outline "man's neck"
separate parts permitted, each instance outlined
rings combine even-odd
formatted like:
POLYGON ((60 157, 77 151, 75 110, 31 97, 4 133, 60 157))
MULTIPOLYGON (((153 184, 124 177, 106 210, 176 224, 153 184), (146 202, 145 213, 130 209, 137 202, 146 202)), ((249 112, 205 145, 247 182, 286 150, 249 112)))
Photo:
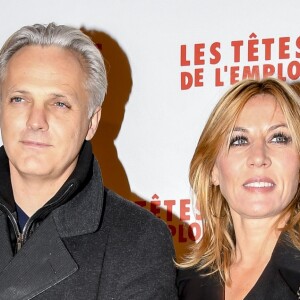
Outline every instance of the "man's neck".
POLYGON ((36 178, 29 176, 19 174, 16 170, 11 170, 11 183, 15 201, 20 208, 30 217, 39 209, 45 205, 57 192, 65 182, 69 175, 58 179, 56 178, 52 180, 48 178, 36 178))

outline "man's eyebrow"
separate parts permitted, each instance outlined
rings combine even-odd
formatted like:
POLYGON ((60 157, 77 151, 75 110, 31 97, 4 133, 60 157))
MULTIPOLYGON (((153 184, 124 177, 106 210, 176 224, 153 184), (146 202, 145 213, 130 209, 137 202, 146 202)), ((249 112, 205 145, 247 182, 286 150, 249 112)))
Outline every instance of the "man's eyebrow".
POLYGON ((66 98, 66 95, 55 93, 53 93, 49 94, 55 98, 66 98))
POLYGON ((30 94, 30 92, 25 90, 17 90, 19 89, 15 90, 12 88, 13 89, 9 89, 8 92, 11 93, 15 93, 26 94, 30 94))
MULTIPOLYGON (((62 94, 58 93, 51 93, 50 96, 54 98, 67 98, 67 95, 62 94)), ((28 91, 24 90, 11 90, 10 92, 22 94, 27 95, 32 94, 28 91)))

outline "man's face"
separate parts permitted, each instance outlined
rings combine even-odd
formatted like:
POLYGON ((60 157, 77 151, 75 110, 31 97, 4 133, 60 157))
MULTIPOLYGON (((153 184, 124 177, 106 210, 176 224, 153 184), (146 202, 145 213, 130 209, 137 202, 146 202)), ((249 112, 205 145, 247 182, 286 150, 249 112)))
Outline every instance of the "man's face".
POLYGON ((11 172, 16 172, 22 176, 66 180, 76 166, 78 155, 84 139, 92 139, 100 118, 100 109, 92 117, 88 119, 88 94, 84 86, 85 78, 85 73, 77 55, 69 50, 53 46, 46 47, 36 46, 27 46, 16 52, 9 61, 6 74, 2 87, 2 97, 0 109, 0 124, 3 143, 9 159, 11 172))

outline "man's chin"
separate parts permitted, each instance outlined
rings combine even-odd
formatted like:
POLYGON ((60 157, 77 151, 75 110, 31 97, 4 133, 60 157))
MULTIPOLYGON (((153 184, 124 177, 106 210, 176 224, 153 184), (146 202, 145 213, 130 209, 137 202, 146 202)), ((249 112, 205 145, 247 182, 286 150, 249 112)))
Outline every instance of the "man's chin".
POLYGON ((49 165, 49 160, 43 159, 38 159, 37 157, 33 159, 27 159, 22 162, 15 164, 15 170, 23 177, 45 177, 50 176, 51 172, 54 168, 49 165))

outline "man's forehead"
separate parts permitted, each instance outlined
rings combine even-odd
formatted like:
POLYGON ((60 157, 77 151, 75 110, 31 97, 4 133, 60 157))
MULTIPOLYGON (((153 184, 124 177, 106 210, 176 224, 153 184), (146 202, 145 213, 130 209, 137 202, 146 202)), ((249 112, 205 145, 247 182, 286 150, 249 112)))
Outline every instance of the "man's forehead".
POLYGON ((55 45, 49 45, 45 46, 39 45, 26 45, 19 49, 12 55, 8 61, 8 66, 17 62, 18 64, 22 63, 26 64, 42 62, 46 61, 46 62, 50 59, 52 59, 60 61, 60 60, 73 64, 79 64, 82 68, 83 73, 84 71, 83 64, 82 60, 81 55, 73 50, 55 45), (24 58, 28 58, 25 61, 24 58))
POLYGON ((49 98, 69 97, 78 102, 88 102, 88 93, 85 82, 85 74, 82 67, 73 51, 63 49, 56 46, 43 47, 41 46, 26 46, 15 53, 12 57, 8 65, 2 86, 5 94, 14 93, 19 93, 25 95, 33 94, 40 95, 44 94, 49 98))

